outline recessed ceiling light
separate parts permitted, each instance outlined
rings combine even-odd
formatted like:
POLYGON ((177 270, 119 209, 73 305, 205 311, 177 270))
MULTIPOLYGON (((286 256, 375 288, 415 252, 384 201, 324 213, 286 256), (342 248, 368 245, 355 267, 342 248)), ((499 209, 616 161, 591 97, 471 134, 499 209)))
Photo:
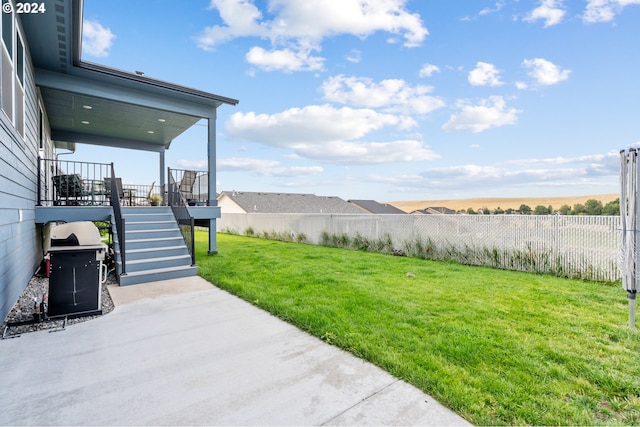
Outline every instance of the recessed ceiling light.
POLYGON ((147 133, 150 134, 154 134, 155 132, 151 130, 148 130, 147 133))
POLYGON ((166 122, 166 119, 160 118, 157 120, 162 123, 166 122))
POLYGON ((84 120, 83 121, 82 119, 81 123, 87 125, 91 122, 84 120))
POLYGON ((93 107, 90 105, 84 105, 81 107, 87 110, 91 110, 93 107))

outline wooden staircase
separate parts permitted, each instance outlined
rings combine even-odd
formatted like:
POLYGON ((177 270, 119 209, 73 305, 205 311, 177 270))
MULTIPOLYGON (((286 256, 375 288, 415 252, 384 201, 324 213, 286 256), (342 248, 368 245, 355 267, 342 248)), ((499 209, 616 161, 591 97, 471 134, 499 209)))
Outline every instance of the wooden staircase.
POLYGON ((192 260, 176 220, 170 207, 162 206, 158 207, 122 207, 122 215, 125 221, 126 274, 121 274, 122 262, 118 235, 114 236, 114 248, 116 259, 116 267, 121 286, 197 275, 198 267, 192 264, 192 260))

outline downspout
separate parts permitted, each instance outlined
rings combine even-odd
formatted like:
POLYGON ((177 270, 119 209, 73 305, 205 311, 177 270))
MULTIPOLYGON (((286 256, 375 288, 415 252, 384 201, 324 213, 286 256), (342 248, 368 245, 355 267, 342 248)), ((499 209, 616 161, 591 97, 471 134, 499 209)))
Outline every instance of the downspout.
MULTIPOLYGON (((212 116, 208 118, 208 190, 209 206, 217 206, 216 189, 216 120, 217 110, 214 108, 212 116)), ((216 218, 209 218, 209 248, 208 252, 210 255, 217 254, 216 227, 216 218)))

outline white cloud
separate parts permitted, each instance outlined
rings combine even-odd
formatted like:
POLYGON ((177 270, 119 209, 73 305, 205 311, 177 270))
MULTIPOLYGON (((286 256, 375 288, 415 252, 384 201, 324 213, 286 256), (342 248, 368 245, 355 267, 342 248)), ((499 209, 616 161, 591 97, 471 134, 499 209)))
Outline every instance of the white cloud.
POLYGON ((401 140, 386 142, 361 141, 367 134, 387 126, 407 127, 406 118, 377 112, 371 109, 355 109, 344 107, 338 109, 328 105, 320 105, 290 109, 273 115, 249 113, 234 113, 226 123, 226 132, 232 139, 250 141, 276 147, 292 150, 297 158, 306 158, 318 161, 348 164, 365 164, 428 160, 438 156, 420 141, 412 140, 401 140))
POLYGON ((587 0, 587 5, 582 16, 583 21, 587 23, 608 22, 612 21, 617 14, 621 13, 623 8, 629 5, 640 5, 640 0, 587 0))
POLYGON ((376 32, 384 32, 397 36, 402 36, 406 47, 418 47, 429 33, 418 14, 409 12, 405 7, 406 0, 343 0, 339 1, 311 0, 269 0, 264 13, 270 13, 269 18, 265 18, 262 11, 255 5, 253 0, 211 0, 209 8, 218 11, 223 24, 206 27, 195 39, 198 46, 205 50, 213 50, 215 46, 239 37, 256 37, 270 40, 272 49, 269 51, 261 47, 254 47, 247 55, 247 59, 267 70, 283 70, 287 71, 316 70, 321 68, 322 58, 309 56, 311 50, 319 51, 322 39, 342 35, 351 35, 364 38, 376 32))
POLYGON ((468 80, 471 85, 476 86, 498 86, 504 84, 500 79, 499 72, 493 64, 482 62, 477 62, 475 69, 468 73, 468 80))
POLYGON ((451 131, 466 130, 478 133, 491 128, 514 124, 517 122, 517 116, 520 111, 514 108, 507 108, 506 103, 502 96, 493 96, 489 98, 481 101, 479 105, 471 105, 463 101, 458 102, 458 106, 461 110, 458 114, 453 114, 447 122, 441 127, 445 131, 451 131))
POLYGON ((267 26, 258 22, 262 19, 262 14, 258 8, 250 1, 242 0, 211 0, 209 9, 216 9, 226 25, 222 26, 215 25, 211 27, 206 27, 195 39, 199 48, 206 50, 212 50, 214 46, 231 40, 238 37, 249 36, 263 37, 268 35, 269 31, 267 26))
POLYGON ((565 158, 561 157, 553 158, 512 160, 503 164, 489 165, 470 164, 430 169, 421 173, 422 180, 413 180, 412 185, 416 187, 436 187, 443 190, 466 188, 491 188, 498 191, 501 187, 526 187, 534 184, 538 187, 558 188, 588 185, 593 188, 598 186, 607 187, 619 177, 619 154, 616 150, 604 154, 597 154, 565 158))
POLYGON ((578 164, 590 164, 608 162, 609 164, 613 158, 617 162, 616 167, 619 162, 619 151, 611 151, 606 154, 587 155, 574 157, 562 157, 535 159, 521 159, 508 161, 507 164, 518 165, 532 165, 545 164, 549 165, 578 164))
POLYGON ((537 84, 547 86, 556 84, 562 81, 567 80, 572 70, 564 70, 547 60, 540 58, 535 58, 533 59, 525 59, 523 62, 523 66, 529 70, 528 75, 534 79, 537 84))
POLYGON ((584 180, 587 174, 586 169, 574 168, 550 169, 512 169, 496 166, 486 166, 470 164, 441 168, 436 168, 423 172, 422 176, 427 180, 423 184, 437 185, 441 188, 456 188, 460 187, 477 188, 498 187, 502 185, 512 187, 534 183, 539 186, 550 184, 554 186, 567 185, 569 181, 584 180))
POLYGON ((323 83, 322 88, 324 99, 357 107, 376 108, 382 108, 382 111, 389 113, 399 113, 408 115, 415 114, 426 114, 444 106, 444 102, 440 99, 430 95, 434 87, 421 85, 412 86, 401 79, 386 79, 376 83, 372 79, 359 77, 347 77, 343 75, 327 78, 323 83))
POLYGON ((276 114, 234 113, 226 123, 226 129, 229 135, 234 139, 258 142, 277 147, 289 147, 297 143, 319 143, 338 140, 350 140, 360 138, 372 131, 378 130, 386 126, 397 126, 402 124, 402 120, 394 115, 379 113, 371 109, 355 109, 344 107, 337 109, 329 105, 312 105, 301 108, 292 108, 276 114))
POLYGON ((271 32, 280 37, 302 39, 308 39, 319 41, 324 38, 338 35, 347 34, 364 37, 380 31, 403 36, 405 47, 414 47, 420 45, 424 39, 428 35, 428 31, 423 25, 419 15, 410 13, 405 9, 406 0, 342 0, 338 2, 321 0, 270 0, 269 9, 277 11, 277 15, 271 23, 271 32))
POLYGON ((228 158, 217 160, 217 167, 219 171, 235 171, 252 172, 258 176, 277 177, 292 177, 311 176, 323 172, 323 168, 319 166, 281 166, 280 162, 272 160, 249 158, 228 158))
POLYGON ((287 49, 267 51, 260 47, 254 47, 249 50, 245 57, 249 63, 267 71, 280 70, 285 72, 302 71, 315 71, 323 69, 324 58, 315 56, 311 56, 311 51, 301 49, 295 50, 287 49))
POLYGON ((359 63, 361 60, 362 56, 362 52, 356 49, 352 49, 345 57, 346 60, 353 63, 359 63))
POLYGON ((544 27, 549 27, 561 23, 566 13, 566 11, 562 8, 563 4, 563 0, 540 0, 540 6, 531 11, 523 20, 526 22, 535 22, 539 20, 545 20, 544 27))
POLYGON ((461 18, 462 21, 466 21, 468 22, 476 20, 480 17, 492 14, 499 11, 503 9, 506 4, 505 0, 495 1, 494 7, 486 7, 481 10, 477 15, 471 16, 465 16, 461 18))
POLYGON ((109 28, 103 27, 99 22, 91 20, 83 21, 82 52, 95 57, 107 57, 113 41, 116 37, 109 28))
POLYGON ((518 81, 515 84, 516 88, 520 90, 523 90, 528 88, 528 84, 526 82, 518 81))
POLYGON ((431 64, 424 64, 420 70, 419 72, 419 76, 422 77, 430 77, 436 72, 440 72, 440 68, 438 66, 431 64))
POLYGON ((323 162, 345 164, 377 164, 401 162, 408 162, 430 160, 440 157, 419 141, 411 140, 400 140, 388 142, 365 142, 331 141, 322 145, 312 144, 296 144, 295 149, 300 156, 323 162))
POLYGON ((267 171, 262 172, 259 174, 265 176, 280 177, 305 177, 315 175, 320 173, 324 171, 324 168, 317 166, 294 166, 290 167, 280 167, 271 169, 267 171))
POLYGON ((280 165, 280 162, 273 160, 250 158, 246 158, 232 157, 234 158, 218 159, 217 162, 217 169, 220 171, 260 171, 269 169, 280 165))
POLYGON ((208 161, 206 160, 194 160, 180 159, 176 161, 177 165, 183 168, 189 169, 202 170, 206 170, 208 167, 208 161))
POLYGON ((482 9, 479 13, 480 16, 482 16, 490 14, 499 11, 505 6, 505 2, 503 1, 497 1, 494 6, 494 8, 487 7, 487 8, 482 9))

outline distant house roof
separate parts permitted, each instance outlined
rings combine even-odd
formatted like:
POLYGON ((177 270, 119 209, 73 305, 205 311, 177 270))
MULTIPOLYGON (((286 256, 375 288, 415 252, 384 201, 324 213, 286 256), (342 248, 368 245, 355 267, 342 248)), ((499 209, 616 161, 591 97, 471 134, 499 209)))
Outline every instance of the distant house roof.
POLYGON ((454 214, 457 212, 453 210, 445 207, 427 207, 427 208, 419 210, 415 210, 410 213, 412 214, 454 214))
MULTIPOLYGON (((359 214, 367 214, 363 210, 338 197, 332 196, 317 196, 313 194, 279 193, 253 192, 229 191, 223 191, 218 195, 218 200, 228 198, 241 208, 248 213, 336 213, 359 214)), ((223 210, 224 205, 220 204, 223 210)))
POLYGON ((352 200, 347 201, 350 203, 355 205, 359 207, 368 213, 375 214, 405 214, 407 213, 399 209, 394 206, 387 204, 382 204, 374 200, 352 200))

